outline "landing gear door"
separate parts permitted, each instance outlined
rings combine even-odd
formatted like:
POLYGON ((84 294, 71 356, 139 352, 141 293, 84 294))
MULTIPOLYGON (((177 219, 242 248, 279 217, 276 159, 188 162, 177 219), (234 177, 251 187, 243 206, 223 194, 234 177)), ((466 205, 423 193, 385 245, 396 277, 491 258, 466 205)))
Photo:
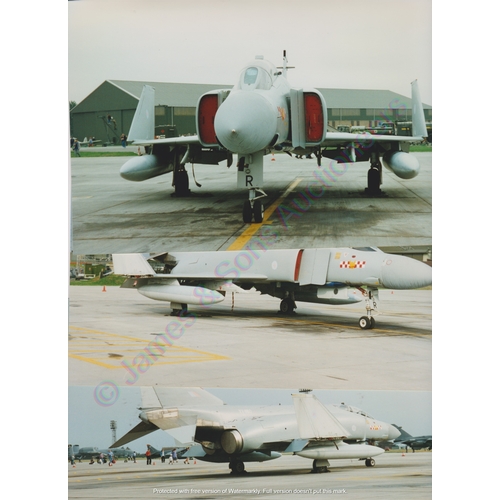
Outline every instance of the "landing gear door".
POLYGON ((264 182, 263 177, 263 158, 264 156, 262 151, 255 153, 238 158, 237 187, 241 189, 249 189, 262 188, 264 182))

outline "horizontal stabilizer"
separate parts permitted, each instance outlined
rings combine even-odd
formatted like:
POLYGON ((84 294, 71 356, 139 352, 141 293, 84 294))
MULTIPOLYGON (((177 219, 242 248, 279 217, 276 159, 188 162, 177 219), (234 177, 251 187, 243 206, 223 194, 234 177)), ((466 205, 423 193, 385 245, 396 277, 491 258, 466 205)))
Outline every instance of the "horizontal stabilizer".
POLYGON ((113 254, 112 256, 114 273, 119 275, 140 276, 150 276, 155 275, 155 272, 143 254, 113 254))
POLYGON ((153 424, 142 421, 130 431, 117 441, 111 445, 111 448, 115 448, 120 447, 128 443, 144 436, 159 429, 157 426, 153 424))
POLYGON ((313 394, 309 394, 302 393, 298 394, 292 394, 297 420, 300 439, 326 439, 330 438, 339 439, 343 439, 349 436, 348 432, 340 423, 313 394))
POLYGON ((155 115, 154 111, 155 101, 155 91, 153 87, 146 85, 143 88, 139 102, 135 112, 129 133, 128 140, 131 141, 145 141, 154 139, 154 125, 155 115))

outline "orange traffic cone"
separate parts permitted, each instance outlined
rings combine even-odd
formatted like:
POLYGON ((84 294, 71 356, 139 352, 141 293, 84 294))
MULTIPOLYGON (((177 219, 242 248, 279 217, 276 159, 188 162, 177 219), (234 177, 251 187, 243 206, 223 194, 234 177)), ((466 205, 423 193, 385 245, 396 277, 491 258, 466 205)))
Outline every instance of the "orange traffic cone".
POLYGON ((273 153, 272 155, 272 160, 270 161, 275 161, 275 158, 273 153))
POLYGON ((102 291, 102 292, 106 292, 106 287, 104 284, 102 291))

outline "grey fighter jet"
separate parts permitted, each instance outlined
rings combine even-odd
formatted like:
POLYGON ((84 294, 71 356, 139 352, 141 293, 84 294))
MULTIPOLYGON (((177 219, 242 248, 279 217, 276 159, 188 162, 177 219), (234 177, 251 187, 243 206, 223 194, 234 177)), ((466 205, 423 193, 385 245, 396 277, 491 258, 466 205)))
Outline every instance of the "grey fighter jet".
MULTIPOLYGON (((419 173, 419 161, 408 153, 410 143, 421 142, 428 136, 417 81, 412 83, 412 97, 413 137, 405 136, 327 131, 327 110, 324 97, 317 89, 292 88, 287 79, 287 59, 284 51, 283 68, 278 68, 268 61, 259 56, 242 70, 235 86, 230 90, 215 90, 200 96, 196 110, 197 134, 192 136, 163 138, 154 137, 154 87, 144 86, 132 123, 128 138, 135 145, 145 147, 147 154, 129 160, 121 167, 120 176, 131 181, 141 181, 172 172, 176 196, 189 195, 189 180, 185 165, 189 163, 210 164, 214 165, 226 159, 228 167, 232 164, 233 154, 237 154, 237 187, 248 190, 249 195, 243 206, 243 219, 244 223, 262 222, 264 210, 262 200, 267 195, 264 191, 264 155, 276 152, 309 156, 314 153, 319 167, 323 157, 336 161, 337 167, 325 169, 323 177, 317 175, 315 190, 321 190, 339 175, 338 165, 356 162, 371 162, 367 177, 367 191, 379 194, 382 181, 382 163, 392 172, 402 179, 411 179, 419 173)), ((387 109, 401 108, 401 103, 390 102, 387 109)))
POLYGON ((232 473, 242 473, 245 469, 244 462, 261 462, 279 458, 284 452, 313 460, 312 471, 317 472, 327 471, 330 459, 355 459, 364 460, 367 467, 376 465, 373 457, 384 453, 383 449, 365 443, 370 440, 394 439, 399 436, 399 431, 391 425, 377 420, 361 412, 355 412, 344 406, 324 405, 310 392, 300 392, 290 396, 294 404, 273 406, 237 406, 227 405, 220 399, 200 388, 171 388, 156 386, 142 388, 142 410, 139 417, 142 421, 112 446, 120 446, 160 429, 172 436, 179 445, 192 445, 185 455, 205 461, 219 463, 228 463, 232 473))
POLYGON ((414 453, 415 450, 424 449, 432 450, 432 435, 413 436, 406 432, 402 427, 394 425, 400 432, 401 435, 396 439, 394 440, 394 444, 399 445, 399 446, 404 445, 411 448, 414 453))
POLYGON ((226 292, 243 292, 253 287, 262 293, 282 299, 280 305, 281 313, 291 313, 296 307, 296 301, 336 305, 357 303, 364 299, 366 303, 366 314, 360 318, 359 324, 362 329, 374 328, 374 315, 377 311, 378 293, 379 286, 390 289, 414 289, 431 285, 432 270, 428 265, 408 257, 387 254, 375 248, 276 249, 267 249, 265 242, 260 241, 260 250, 249 247, 241 251, 179 252, 161 254, 151 257, 165 265, 161 273, 156 273, 144 254, 113 254, 114 273, 130 276, 123 284, 122 288, 135 288, 143 295, 151 299, 169 301, 174 314, 185 314, 189 305, 208 307, 224 300, 226 292))
POLYGON ((83 460, 97 461, 101 454, 107 459, 109 450, 112 450, 114 458, 124 458, 126 461, 133 458, 134 451, 128 448, 102 448, 102 449, 95 447, 79 447, 79 445, 70 445, 68 447, 68 460, 72 457, 80 462, 83 460))

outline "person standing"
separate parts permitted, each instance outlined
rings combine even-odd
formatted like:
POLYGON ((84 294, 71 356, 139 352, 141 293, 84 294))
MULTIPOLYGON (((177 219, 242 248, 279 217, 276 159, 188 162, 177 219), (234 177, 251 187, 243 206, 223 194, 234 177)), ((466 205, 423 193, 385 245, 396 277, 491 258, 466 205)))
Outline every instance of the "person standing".
POLYGON ((73 145, 73 149, 75 153, 75 155, 79 157, 81 156, 79 150, 80 152, 80 144, 78 140, 75 137, 73 145))
POLYGON ((151 465, 151 456, 150 445, 147 445, 147 450, 145 454, 146 456, 147 461, 146 463, 147 465, 151 465))

